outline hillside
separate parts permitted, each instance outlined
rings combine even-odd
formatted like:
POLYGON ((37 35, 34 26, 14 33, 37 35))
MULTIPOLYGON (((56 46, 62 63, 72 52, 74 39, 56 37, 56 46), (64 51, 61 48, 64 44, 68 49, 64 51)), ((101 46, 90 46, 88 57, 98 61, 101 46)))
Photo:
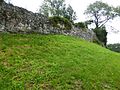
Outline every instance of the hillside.
POLYGON ((115 53, 95 44, 76 38, 68 36, 60 35, 42 35, 32 34, 28 35, 16 34, 0 34, 0 90, 104 90, 102 89, 111 90, 119 90, 120 88, 120 54, 116 53, 115 53))

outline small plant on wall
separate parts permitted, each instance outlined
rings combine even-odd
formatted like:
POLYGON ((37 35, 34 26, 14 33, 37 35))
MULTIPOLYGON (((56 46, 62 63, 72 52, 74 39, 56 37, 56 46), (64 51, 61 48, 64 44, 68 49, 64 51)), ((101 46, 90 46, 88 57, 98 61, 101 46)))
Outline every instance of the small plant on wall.
POLYGON ((67 19, 63 17, 57 16, 52 16, 54 17, 49 17, 50 24, 54 27, 61 28, 59 29, 66 30, 71 30, 72 26, 71 22, 67 19))

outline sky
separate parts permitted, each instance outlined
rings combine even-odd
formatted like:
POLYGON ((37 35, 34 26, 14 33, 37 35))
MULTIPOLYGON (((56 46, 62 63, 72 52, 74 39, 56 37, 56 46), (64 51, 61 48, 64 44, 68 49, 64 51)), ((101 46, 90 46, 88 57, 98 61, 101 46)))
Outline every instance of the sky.
MULTIPOLYGON (((86 9, 90 3, 94 3, 95 1, 99 1, 97 0, 66 0, 66 3, 71 5, 76 12, 78 21, 85 21, 87 18, 88 17, 83 14, 86 9)), ((120 24, 120 18, 116 18, 115 20, 111 21, 110 21, 106 24, 108 33, 107 38, 108 43, 113 43, 111 44, 116 43, 120 43, 120 32, 118 32, 116 33, 111 30, 111 26, 113 26, 116 30, 120 31, 120 26, 119 28, 120 24)), ((10 0, 10 1, 13 5, 25 8, 30 11, 37 12, 38 12, 38 11, 40 7, 40 4, 41 6, 43 0, 10 0)), ((120 0, 98 0, 106 3, 108 3, 110 5, 115 6, 119 6, 120 4, 120 0)))

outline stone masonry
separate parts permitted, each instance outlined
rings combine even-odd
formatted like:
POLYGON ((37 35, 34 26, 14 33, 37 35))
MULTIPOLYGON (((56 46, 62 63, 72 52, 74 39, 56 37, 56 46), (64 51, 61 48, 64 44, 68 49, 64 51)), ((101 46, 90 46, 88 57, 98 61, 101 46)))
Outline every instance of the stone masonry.
POLYGON ((33 33, 48 34, 62 34, 66 35, 75 36, 82 38, 89 41, 92 41, 95 36, 94 32, 90 30, 88 30, 88 29, 84 31, 84 30, 76 28, 73 26, 71 30, 62 30, 58 28, 52 27, 48 19, 48 18, 43 15, 38 13, 34 13, 23 8, 15 6, 11 4, 8 4, 4 2, 3 3, 0 7, 0 32, 18 33, 31 33, 35 32, 33 33))

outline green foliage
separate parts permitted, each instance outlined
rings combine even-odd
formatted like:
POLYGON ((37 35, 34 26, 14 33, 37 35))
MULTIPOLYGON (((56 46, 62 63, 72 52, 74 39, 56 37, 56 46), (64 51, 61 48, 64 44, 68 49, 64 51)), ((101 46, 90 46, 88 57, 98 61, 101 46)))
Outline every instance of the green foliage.
POLYGON ((104 45, 97 39, 93 39, 93 43, 95 43, 102 46, 104 45))
POLYGON ((64 9, 65 5, 64 1, 65 3, 65 0, 44 0, 43 3, 40 8, 40 13, 42 13, 42 14, 50 16, 50 15, 54 16, 57 15, 55 16, 60 16, 62 13, 64 9))
POLYGON ((117 15, 117 14, 114 7, 112 6, 110 6, 106 3, 104 3, 100 1, 97 1, 92 4, 90 4, 85 12, 85 14, 87 14, 90 18, 90 23, 92 23, 92 21, 95 25, 94 33, 95 31, 97 38, 98 36, 99 41, 105 45, 106 45, 107 39, 107 33, 105 27, 104 27, 106 23, 110 20, 115 18, 117 15))
POLYGON ((53 17, 49 17, 49 20, 53 27, 55 27, 59 28, 63 30, 71 30, 72 26, 71 22, 67 19, 63 17, 55 16, 53 17))
POLYGON ((94 23, 96 26, 96 28, 104 26, 106 22, 107 22, 111 19, 115 18, 117 16, 116 13, 115 11, 114 13, 114 7, 113 6, 109 6, 109 5, 100 1, 96 1, 95 3, 89 5, 86 11, 85 10, 85 14, 89 15, 90 17, 91 18, 92 18, 94 23))
POLYGON ((76 13, 71 6, 72 5, 68 5, 68 7, 66 6, 65 1, 66 0, 44 0, 42 5, 41 6, 39 11, 41 11, 39 12, 49 17, 50 16, 59 16, 64 17, 68 19, 72 22, 75 20, 76 20, 76 13))
POLYGON ((116 15, 120 17, 120 6, 116 6, 118 7, 114 8, 114 12, 116 12, 116 15))
POLYGON ((95 32, 95 33, 100 42, 102 42, 106 47, 107 39, 107 35, 106 28, 104 27, 99 27, 101 28, 96 28, 92 30, 95 32))
POLYGON ((83 22, 77 22, 79 23, 75 23, 75 27, 85 29, 83 28, 88 28, 87 24, 83 22))
POLYGON ((63 18, 64 17, 71 21, 72 23, 75 19, 76 21, 76 16, 77 18, 76 13, 73 9, 71 5, 68 5, 68 6, 63 14, 63 18))
POLYGON ((0 6, 2 4, 4 0, 0 0, 0 6))
POLYGON ((1 4, 4 0, 0 0, 1 4))
POLYGON ((31 34, 27 35, 23 34, 0 34, 0 90, 107 90, 105 89, 112 90, 119 90, 120 88, 120 78, 118 78, 120 75, 120 54, 113 52, 95 44, 90 43, 80 39, 67 36, 59 35, 47 35, 31 34))
POLYGON ((120 44, 118 43, 114 44, 109 44, 108 43, 107 48, 113 51, 118 52, 120 53, 120 44))

